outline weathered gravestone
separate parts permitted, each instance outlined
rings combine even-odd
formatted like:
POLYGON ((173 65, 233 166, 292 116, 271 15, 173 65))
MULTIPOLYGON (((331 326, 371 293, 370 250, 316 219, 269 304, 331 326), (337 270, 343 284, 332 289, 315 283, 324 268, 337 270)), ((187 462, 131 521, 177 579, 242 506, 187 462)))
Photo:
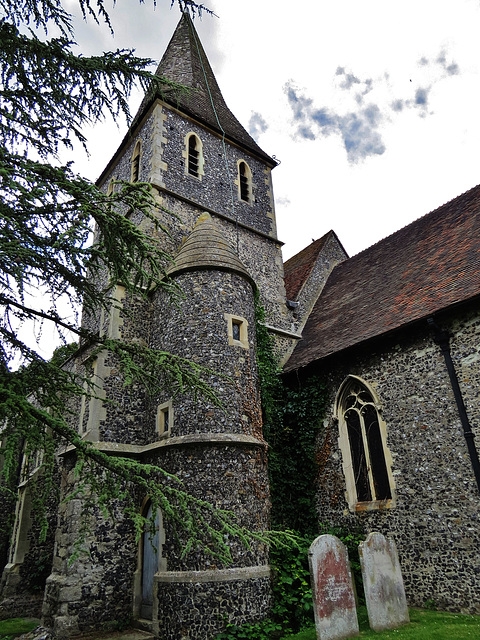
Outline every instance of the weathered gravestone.
POLYGON ((396 546, 393 540, 385 538, 381 533, 374 532, 369 534, 365 541, 359 544, 359 553, 367 608, 370 626, 375 631, 394 628, 409 622, 409 617, 404 587, 396 546))
POLYGON ((313 597, 316 632, 318 640, 340 640, 356 636, 359 631, 350 565, 346 548, 339 539, 331 535, 321 535, 314 540, 309 550, 309 561, 312 580, 312 593, 313 597))

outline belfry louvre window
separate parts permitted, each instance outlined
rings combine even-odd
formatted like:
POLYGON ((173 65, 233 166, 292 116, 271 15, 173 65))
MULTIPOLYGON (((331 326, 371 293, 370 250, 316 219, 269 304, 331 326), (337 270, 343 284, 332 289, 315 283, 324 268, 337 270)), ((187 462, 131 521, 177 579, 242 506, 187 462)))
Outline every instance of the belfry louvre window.
POLYGON ((188 173, 193 176, 199 178, 199 167, 200 155, 198 139, 195 135, 191 135, 188 140, 188 173))
POLYGON ((347 487, 347 494, 350 508, 362 510, 362 503, 376 503, 379 507, 392 499, 392 491, 393 481, 387 460, 386 435, 384 424, 379 413, 378 404, 372 392, 364 382, 353 376, 349 376, 342 386, 337 399, 337 416, 339 420, 340 437, 347 487))
POLYGON ((137 141, 134 150, 132 157, 131 164, 131 182, 133 183, 139 181, 140 173, 140 164, 141 146, 140 141, 137 141))
POLYGON ((239 173, 239 179, 240 199, 245 202, 249 203, 251 200, 251 173, 249 167, 244 161, 240 162, 238 167, 239 173))

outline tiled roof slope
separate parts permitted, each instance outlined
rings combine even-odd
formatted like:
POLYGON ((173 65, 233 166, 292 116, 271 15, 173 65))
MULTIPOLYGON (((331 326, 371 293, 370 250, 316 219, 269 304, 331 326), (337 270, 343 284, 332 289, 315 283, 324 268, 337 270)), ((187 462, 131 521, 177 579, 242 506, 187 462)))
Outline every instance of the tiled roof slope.
POLYGON ((480 189, 479 185, 355 256, 337 265, 332 272, 306 324, 303 335, 286 366, 286 370, 298 369, 312 362, 430 315, 443 309, 480 295, 480 189))
POLYGON ((307 279, 313 268, 320 252, 325 245, 328 237, 334 232, 330 231, 322 237, 313 242, 301 251, 292 257, 284 263, 284 280, 287 298, 290 300, 296 300, 301 289, 307 279))
POLYGON ((191 91, 176 90, 167 88, 162 91, 162 95, 154 95, 151 91, 147 93, 134 120, 135 123, 147 109, 157 96, 220 133, 224 130, 227 137, 264 159, 272 166, 276 164, 256 143, 227 107, 193 23, 188 13, 184 13, 179 22, 155 74, 187 88, 191 91))

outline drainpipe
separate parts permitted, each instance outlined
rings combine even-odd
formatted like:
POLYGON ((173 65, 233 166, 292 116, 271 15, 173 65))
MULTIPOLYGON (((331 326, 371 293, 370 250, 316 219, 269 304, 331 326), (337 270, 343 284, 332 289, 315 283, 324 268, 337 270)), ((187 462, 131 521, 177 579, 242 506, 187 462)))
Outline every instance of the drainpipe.
POLYGON ((427 319, 427 323, 433 331, 435 343, 439 345, 443 355, 457 406, 457 408, 462 425, 473 470, 476 480, 478 489, 480 494, 480 462, 474 440, 474 436, 468 418, 457 376, 451 356, 449 340, 449 334, 438 326, 432 317, 427 319))

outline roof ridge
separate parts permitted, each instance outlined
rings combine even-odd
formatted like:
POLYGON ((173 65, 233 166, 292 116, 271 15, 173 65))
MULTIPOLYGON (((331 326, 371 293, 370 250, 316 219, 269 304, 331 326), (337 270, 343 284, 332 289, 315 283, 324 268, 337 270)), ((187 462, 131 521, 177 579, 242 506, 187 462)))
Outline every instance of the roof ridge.
POLYGON ((425 320, 428 316, 480 297, 480 185, 477 185, 342 263, 335 267, 313 309, 302 333, 304 339, 296 345, 286 369, 295 369, 399 329, 425 320))
POLYGON ((350 257, 346 260, 350 261, 368 252, 382 243, 400 234, 411 227, 419 223, 419 221, 430 216, 435 214, 439 215, 442 209, 448 206, 450 208, 458 200, 462 199, 470 193, 480 188, 480 183, 449 200, 443 203, 434 209, 419 216, 409 223, 380 239, 376 242, 350 257))

